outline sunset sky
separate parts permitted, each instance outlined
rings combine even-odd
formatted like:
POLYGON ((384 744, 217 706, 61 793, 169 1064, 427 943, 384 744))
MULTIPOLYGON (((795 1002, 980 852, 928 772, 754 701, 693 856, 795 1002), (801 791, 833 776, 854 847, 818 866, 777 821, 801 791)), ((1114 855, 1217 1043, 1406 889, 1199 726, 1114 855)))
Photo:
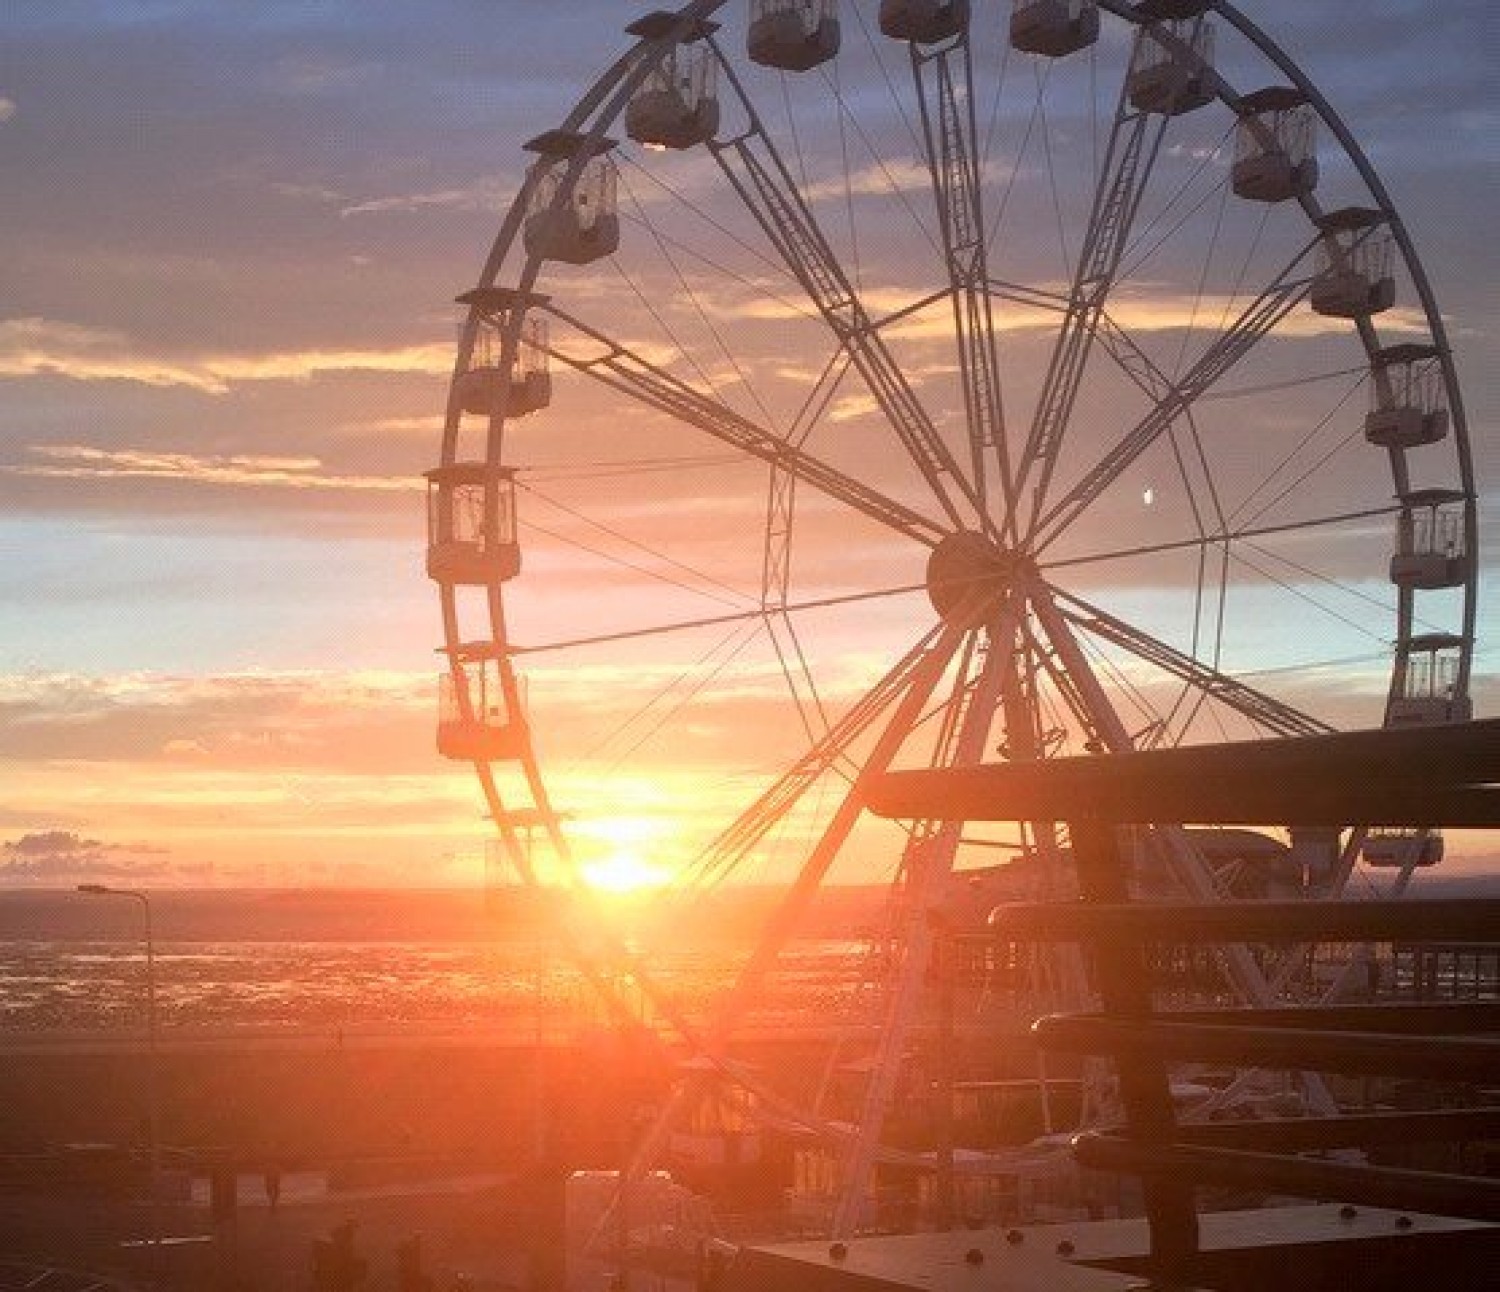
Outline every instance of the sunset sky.
MULTIPOLYGON (((471 772, 438 759, 432 744, 440 630, 433 587, 423 574, 423 471, 436 463, 461 292, 472 285, 527 162, 521 143, 553 125, 624 46, 623 26, 650 6, 632 3, 220 4, 146 1, 11 5, 0 60, 0 518, 4 631, 0 639, 0 884, 68 884, 94 878, 175 884, 441 884, 478 882, 485 829, 471 772)), ((1481 490, 1485 567, 1494 586, 1500 409, 1500 260, 1494 249, 1497 18, 1487 2, 1248 0, 1241 6, 1291 53, 1356 132, 1414 234, 1457 348, 1481 490)), ((590 635, 656 617, 706 617, 748 604, 758 570, 717 554, 721 532, 760 523, 731 500, 761 504, 765 484, 694 459, 673 476, 609 477, 630 420, 559 375, 555 403, 517 436, 518 463, 535 469, 535 496, 523 492, 522 539, 536 582, 515 594, 527 640, 590 635), (595 561, 574 512, 605 497, 603 521, 695 567, 644 593, 619 556, 595 561)), ((658 747, 623 726, 654 688, 716 647, 710 637, 655 655, 637 646, 538 659, 527 675, 545 756, 557 752, 557 796, 592 857, 668 852, 674 802, 727 810, 799 749, 795 732, 765 725, 758 689, 772 654, 739 656, 734 715, 658 747)), ((806 631, 833 708, 859 692, 916 638, 894 600, 806 631)), ((836 596, 920 579, 922 568, 810 505, 803 590, 836 596)), ((1265 620, 1253 593, 1243 618, 1241 667, 1277 669, 1279 639, 1322 632, 1265 620)), ((722 298, 724 332, 742 328, 745 364, 769 363, 775 308, 722 298)), ((1174 576, 1130 570, 1114 586, 1115 602, 1147 618, 1184 595, 1174 576)), ((1497 712, 1493 602, 1481 599, 1475 712, 1497 712)), ((1131 322, 1152 335, 1182 326, 1171 292, 1131 300, 1131 322)), ((629 452, 639 459, 681 458, 679 438, 647 428, 629 452)), ((582 297, 608 310, 619 283, 577 275, 582 297)), ((1476 840, 1466 847, 1471 865, 1500 865, 1500 849, 1476 840)), ((1340 726, 1369 711, 1328 706, 1340 726)), ((829 415, 854 421, 866 411, 848 403, 829 415)), ((1058 268, 1038 261, 1037 281, 1056 282, 1058 268)), ((1351 653, 1330 629, 1327 656, 1351 653)), ((1131 499, 1161 486, 1143 475, 1131 499)))

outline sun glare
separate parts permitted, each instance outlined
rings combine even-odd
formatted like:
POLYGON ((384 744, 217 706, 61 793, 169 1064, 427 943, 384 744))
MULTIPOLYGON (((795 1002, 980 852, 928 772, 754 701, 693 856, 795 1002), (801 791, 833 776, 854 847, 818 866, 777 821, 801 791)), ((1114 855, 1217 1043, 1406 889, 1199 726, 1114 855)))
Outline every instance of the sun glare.
POLYGON ((619 852, 580 867, 583 878, 596 891, 618 894, 628 894, 663 885, 666 881, 665 872, 631 853, 619 852))
POLYGON ((597 835, 603 847, 600 856, 583 861, 579 870, 586 883, 597 892, 625 895, 663 886, 669 879, 668 869, 645 858, 652 850, 652 841, 658 831, 654 823, 632 818, 615 818, 599 822, 589 833, 597 835))

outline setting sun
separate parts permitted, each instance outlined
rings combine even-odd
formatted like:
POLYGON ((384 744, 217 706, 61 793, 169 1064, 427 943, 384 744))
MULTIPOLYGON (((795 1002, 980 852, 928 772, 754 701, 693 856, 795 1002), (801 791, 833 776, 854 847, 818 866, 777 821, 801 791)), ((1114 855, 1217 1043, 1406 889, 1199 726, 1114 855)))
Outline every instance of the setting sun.
POLYGON ((670 877, 669 869, 645 858, 654 852, 659 826, 650 820, 620 817, 595 822, 583 832, 596 838, 600 846, 599 855, 583 859, 578 870, 585 882, 598 893, 629 894, 665 885, 670 877))
POLYGON ((665 871, 628 852, 618 852, 600 860, 584 864, 581 868, 582 876, 589 886, 597 891, 620 894, 633 893, 644 889, 662 886, 668 880, 665 871))

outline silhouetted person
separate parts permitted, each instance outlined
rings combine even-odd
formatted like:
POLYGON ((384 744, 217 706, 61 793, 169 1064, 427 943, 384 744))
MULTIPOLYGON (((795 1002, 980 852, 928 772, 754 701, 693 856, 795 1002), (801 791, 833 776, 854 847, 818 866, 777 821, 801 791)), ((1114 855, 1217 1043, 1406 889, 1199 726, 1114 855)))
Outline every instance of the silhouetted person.
POLYGON ((350 1220, 334 1227, 328 1238, 314 1242, 312 1265, 313 1283, 318 1292, 354 1292, 364 1284, 368 1268, 366 1261, 357 1255, 354 1248, 355 1223, 350 1220))

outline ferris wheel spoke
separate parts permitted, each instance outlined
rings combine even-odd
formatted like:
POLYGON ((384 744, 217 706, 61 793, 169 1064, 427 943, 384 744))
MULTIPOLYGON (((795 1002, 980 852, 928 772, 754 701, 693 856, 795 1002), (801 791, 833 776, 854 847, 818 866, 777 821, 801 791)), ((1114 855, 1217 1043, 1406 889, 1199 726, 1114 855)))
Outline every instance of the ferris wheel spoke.
POLYGON ((669 636, 709 628, 736 624, 898 596, 910 595, 925 590, 927 584, 921 583, 770 606, 759 606, 741 611, 699 618, 658 623, 583 636, 530 643, 506 642, 506 653, 514 657, 552 653, 586 647, 669 636))
MULTIPOLYGON (((712 1034, 721 1040, 731 1032, 759 993, 764 978, 791 937, 865 809, 866 799, 872 782, 887 769, 903 745, 967 635, 964 629, 944 624, 927 637, 895 670, 902 676, 891 687, 892 714, 779 905, 774 909, 749 955, 716 1011, 712 1034)), ((747 830, 764 832, 783 812, 772 818, 764 828, 745 814, 747 830)), ((795 772, 782 781, 804 781, 795 791, 799 796, 810 782, 795 772)), ((748 850, 737 841, 736 851, 748 850)))
POLYGON ((693 864, 686 887, 697 893, 728 876, 744 862, 753 848, 797 806, 806 792, 827 772, 849 759, 849 749, 892 705, 924 665, 939 638, 940 629, 932 629, 784 774, 706 847, 693 864))
POLYGON ((867 389, 953 527, 992 527, 974 482, 968 479, 891 353, 842 263, 833 249, 729 61, 720 56, 720 65, 747 115, 747 127, 735 137, 707 143, 730 186, 765 234, 865 383, 867 389))
POLYGON ((1062 292, 1049 290, 1035 285, 1016 283, 1008 280, 991 277, 988 283, 989 293, 996 299, 1008 301, 1015 304, 1062 314, 1066 313, 1069 305, 1069 297, 1062 292))
POLYGON ((1018 494, 1034 472, 1038 473, 1033 492, 1031 527, 1043 508, 1102 315, 1116 281, 1142 198, 1170 118, 1134 109, 1123 85, 1092 203, 1065 314, 1048 363, 1026 443, 1018 467, 1018 494))
MULTIPOLYGON (((1050 594, 1042 592, 1032 598, 1033 610, 1062 667, 1069 673, 1105 748, 1115 753, 1127 753, 1135 746, 1067 621, 1050 594)), ((1182 825, 1156 825, 1148 838, 1190 899, 1201 901, 1218 900, 1222 895, 1219 882, 1208 859, 1182 825)), ((1220 958, 1229 982, 1244 1003, 1267 1008, 1279 999, 1274 985, 1247 945, 1230 943, 1220 948, 1220 958)), ((1331 1112, 1335 1104, 1324 1083, 1314 1074, 1304 1074, 1309 1097, 1320 1112, 1331 1112)))
POLYGON ((1170 395, 1173 387, 1172 379, 1113 317, 1105 308, 1096 319, 1095 340, 1116 365, 1148 398, 1158 403, 1170 395))
MULTIPOLYGON (((1172 390, 1172 379, 1105 310, 1098 320, 1097 339, 1120 370, 1156 405, 1169 396, 1172 390)), ((1205 452, 1193 408, 1184 412, 1195 457, 1201 473, 1201 486, 1205 489, 1220 532, 1228 528, 1217 486, 1205 452)), ((1198 501, 1195 484, 1177 440, 1175 429, 1169 429, 1174 458, 1201 539, 1207 537, 1203 519, 1203 508, 1198 501)))
POLYGON ((1163 642, 1152 635, 1075 596, 1054 588, 1051 595, 1061 615, 1068 623, 1129 652, 1133 656, 1190 685, 1206 697, 1234 709, 1257 726, 1279 735, 1302 736, 1329 734, 1333 727, 1163 642))
POLYGON ((991 457, 998 470, 1008 516, 1013 513, 1013 485, 1006 433, 992 297, 989 286, 987 236, 984 216, 972 52, 966 24, 952 41, 928 48, 911 41, 909 49, 914 84, 920 110, 923 142, 938 218, 954 321, 969 440, 972 478, 981 501, 985 501, 991 457))
POLYGON ((1044 550, 1082 516, 1100 496, 1204 395, 1250 353, 1308 295, 1313 280, 1303 267, 1320 239, 1314 238, 1293 257, 1278 275, 1207 348, 1192 367, 1102 459, 1086 471, 1076 485, 1039 518, 1033 528, 1037 551, 1044 550))
POLYGON ((569 354, 550 341, 541 346, 550 358, 611 388, 789 474, 885 526, 927 547, 934 546, 946 532, 941 525, 865 484, 762 427, 598 329, 551 302, 540 307, 602 347, 601 353, 586 357, 569 354))
POLYGON ((1397 515, 1402 511, 1401 504, 1397 502, 1378 507, 1312 517, 1267 526, 1232 529, 1177 540, 1095 552, 1082 555, 1041 562, 1039 568, 1046 572, 1209 547, 1251 539, 1283 535, 1397 515))

